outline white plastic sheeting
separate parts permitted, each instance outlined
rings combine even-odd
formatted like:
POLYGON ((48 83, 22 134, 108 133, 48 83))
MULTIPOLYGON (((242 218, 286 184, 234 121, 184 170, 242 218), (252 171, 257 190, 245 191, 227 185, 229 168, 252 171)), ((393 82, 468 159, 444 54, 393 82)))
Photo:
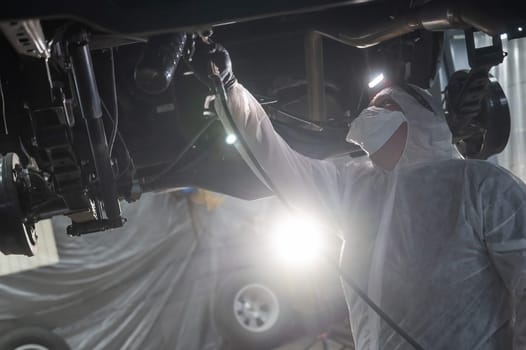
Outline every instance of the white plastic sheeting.
POLYGON ((218 257, 216 253, 224 240, 240 233, 250 234, 255 222, 271 203, 267 200, 240 203, 233 198, 226 198, 219 210, 209 211, 205 205, 193 206, 197 227, 193 227, 188 201, 169 194, 148 194, 137 203, 123 205, 124 216, 129 220, 124 228, 75 238, 65 236, 66 219, 58 218, 54 223, 60 260, 59 264, 0 278, 0 326, 13 324, 17 322, 44 325, 65 337, 74 350, 120 349, 217 349, 221 341, 213 321, 211 305, 218 279, 218 257))

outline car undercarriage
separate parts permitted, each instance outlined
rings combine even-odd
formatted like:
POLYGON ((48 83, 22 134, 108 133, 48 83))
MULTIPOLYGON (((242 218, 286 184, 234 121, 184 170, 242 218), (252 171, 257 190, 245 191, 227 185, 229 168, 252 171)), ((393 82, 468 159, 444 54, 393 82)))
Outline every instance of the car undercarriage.
POLYGON ((510 4, 500 2, 390 1, 271 1, 252 3, 225 1, 220 4, 203 1, 148 1, 101 1, 77 3, 24 1, 6 6, 0 18, 0 61, 1 122, 0 133, 0 252, 33 256, 37 239, 33 224, 57 215, 66 215, 72 220, 67 233, 74 236, 123 226, 126 220, 121 215, 119 200, 135 201, 142 193, 194 186, 251 200, 270 195, 270 191, 257 179, 232 146, 225 142, 226 135, 211 107, 213 95, 205 78, 194 73, 200 39, 211 38, 227 47, 233 59, 237 78, 255 94, 266 110, 277 130, 296 151, 314 158, 359 157, 364 153, 355 145, 344 142, 348 126, 378 89, 367 85, 371 76, 381 72, 386 83, 411 84, 436 90, 436 75, 442 56, 445 30, 464 30, 470 70, 453 72, 442 96, 447 119, 456 143, 465 157, 484 159, 503 150, 510 132, 509 109, 501 87, 487 72, 505 59, 500 36, 505 33, 510 40, 524 36, 525 16, 510 4), (473 37, 481 32, 492 37, 492 45, 478 48, 473 37))

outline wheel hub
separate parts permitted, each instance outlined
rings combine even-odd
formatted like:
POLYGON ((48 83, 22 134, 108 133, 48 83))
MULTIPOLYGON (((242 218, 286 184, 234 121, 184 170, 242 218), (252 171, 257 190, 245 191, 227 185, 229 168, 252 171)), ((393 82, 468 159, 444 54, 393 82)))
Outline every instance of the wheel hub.
POLYGON ((233 306, 236 319, 242 327, 252 332, 265 332, 275 325, 279 317, 280 310, 278 300, 274 292, 266 286, 259 284, 249 284, 239 290, 235 297, 233 306))

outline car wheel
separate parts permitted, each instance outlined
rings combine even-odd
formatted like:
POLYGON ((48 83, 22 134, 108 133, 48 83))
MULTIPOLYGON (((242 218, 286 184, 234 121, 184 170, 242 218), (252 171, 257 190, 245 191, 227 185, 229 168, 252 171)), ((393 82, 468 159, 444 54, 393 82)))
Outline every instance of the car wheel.
POLYGON ((220 286, 216 297, 214 310, 217 326, 227 341, 231 349, 270 349, 283 343, 293 335, 294 313, 288 301, 287 295, 280 286, 267 275, 257 270, 243 270, 227 277, 220 286))
POLYGON ((71 349, 62 337, 46 329, 38 327, 24 327, 11 330, 0 336, 0 349, 5 350, 71 350, 71 349))

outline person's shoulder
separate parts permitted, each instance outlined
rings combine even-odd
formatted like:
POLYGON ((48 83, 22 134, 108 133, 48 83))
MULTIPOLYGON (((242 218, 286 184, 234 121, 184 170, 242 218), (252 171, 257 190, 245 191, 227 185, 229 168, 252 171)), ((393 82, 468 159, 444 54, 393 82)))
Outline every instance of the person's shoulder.
POLYGON ((508 170, 498 165, 486 160, 470 159, 450 159, 439 163, 444 167, 450 167, 463 168, 468 171, 472 171, 486 173, 508 173, 508 170))
POLYGON ((464 163, 467 170, 487 174, 487 175, 498 174, 508 176, 514 176, 510 171, 499 165, 486 160, 468 159, 462 160, 457 160, 464 163))
POLYGON ((506 182, 515 182, 521 184, 523 182, 508 170, 499 165, 486 160, 468 159, 453 159, 447 160, 435 164, 434 166, 439 168, 442 172, 460 172, 464 173, 465 178, 472 183, 484 183, 482 182, 493 183, 497 182, 501 183, 506 182))
POLYGON ((497 187, 502 189, 509 188, 520 188, 526 191, 526 187, 523 181, 509 170, 497 164, 484 160, 463 160, 465 164, 467 178, 468 178, 475 182, 478 182, 485 187, 489 187, 493 188, 497 187))

